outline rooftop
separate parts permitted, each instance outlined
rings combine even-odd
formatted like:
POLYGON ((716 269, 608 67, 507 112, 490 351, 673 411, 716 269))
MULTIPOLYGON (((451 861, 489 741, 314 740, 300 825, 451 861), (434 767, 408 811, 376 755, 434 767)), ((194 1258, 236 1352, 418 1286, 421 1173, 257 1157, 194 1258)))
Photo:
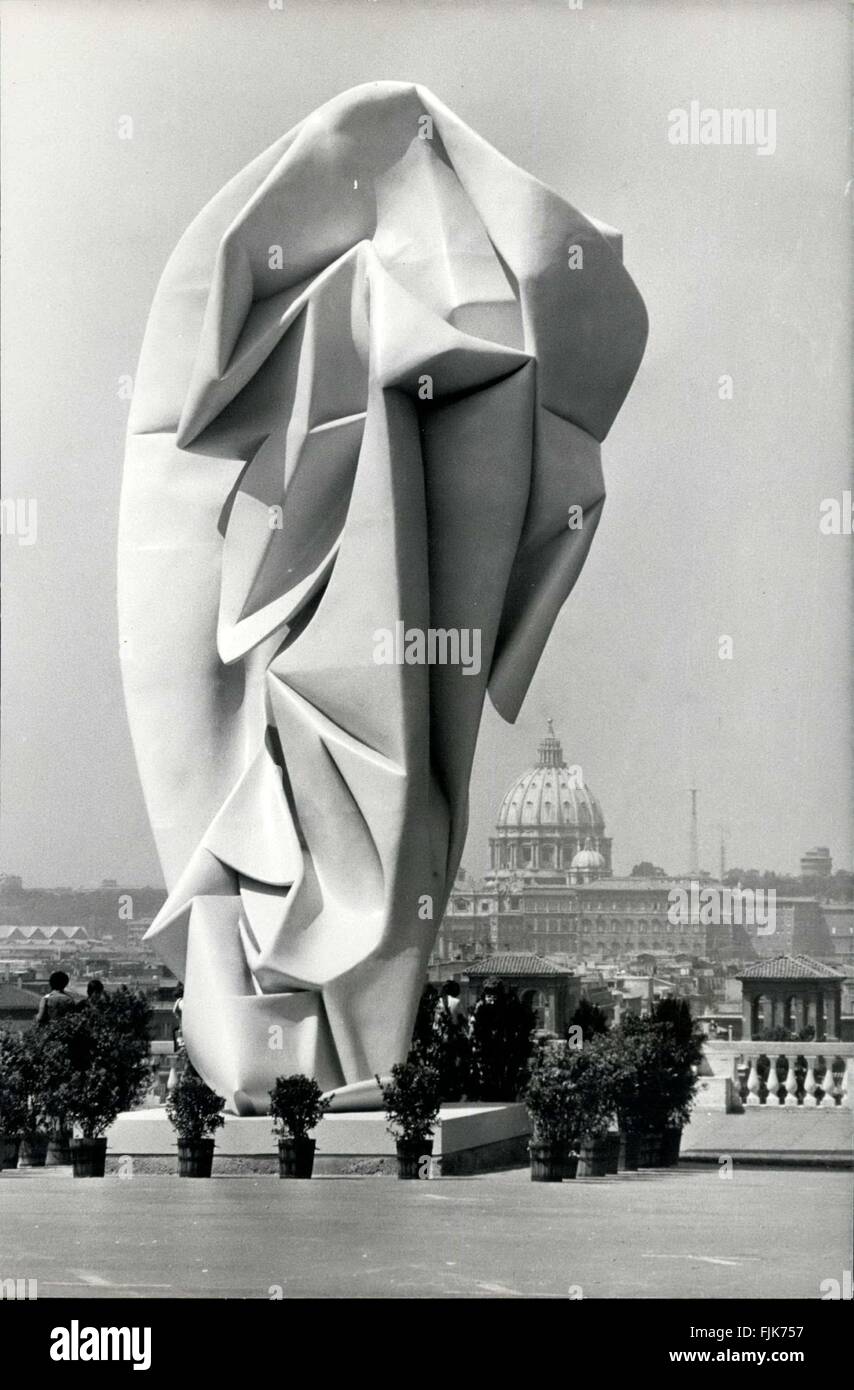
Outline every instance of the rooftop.
POLYGON ((846 974, 805 955, 781 955, 766 960, 758 961, 746 967, 735 977, 742 980, 751 979, 771 980, 788 979, 796 980, 811 979, 842 980, 846 974))
POLYGON ((475 961, 465 972, 470 976, 476 978, 495 976, 505 977, 538 975, 563 976, 572 973, 565 967, 560 967, 551 961, 532 953, 519 953, 499 954, 475 961))

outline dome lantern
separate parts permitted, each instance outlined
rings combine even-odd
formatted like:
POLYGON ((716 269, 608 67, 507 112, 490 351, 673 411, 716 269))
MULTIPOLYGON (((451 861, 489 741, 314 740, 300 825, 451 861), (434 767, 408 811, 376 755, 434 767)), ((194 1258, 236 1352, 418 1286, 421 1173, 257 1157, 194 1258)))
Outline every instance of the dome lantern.
POLYGON ((550 717, 547 721, 548 733, 538 746, 538 767, 565 767, 565 763, 561 744, 554 733, 553 721, 550 717))

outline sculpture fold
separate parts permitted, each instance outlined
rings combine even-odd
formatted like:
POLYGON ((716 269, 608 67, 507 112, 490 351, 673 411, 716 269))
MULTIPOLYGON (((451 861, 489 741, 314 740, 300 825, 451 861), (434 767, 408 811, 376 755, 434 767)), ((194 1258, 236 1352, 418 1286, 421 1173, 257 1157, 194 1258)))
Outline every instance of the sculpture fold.
POLYGON ((465 842, 470 772, 485 692, 505 719, 515 719, 555 619, 582 567, 605 500, 599 448, 637 372, 647 335, 644 304, 622 264, 620 239, 504 158, 419 85, 385 82, 355 88, 320 108, 234 178, 193 221, 166 266, 148 321, 130 416, 120 522, 119 609, 123 679, 137 763, 170 896, 147 936, 184 985, 184 1036, 195 1067, 238 1113, 264 1113, 275 1076, 301 1070, 348 1104, 373 1103, 370 1080, 406 1056, 425 967, 465 842))

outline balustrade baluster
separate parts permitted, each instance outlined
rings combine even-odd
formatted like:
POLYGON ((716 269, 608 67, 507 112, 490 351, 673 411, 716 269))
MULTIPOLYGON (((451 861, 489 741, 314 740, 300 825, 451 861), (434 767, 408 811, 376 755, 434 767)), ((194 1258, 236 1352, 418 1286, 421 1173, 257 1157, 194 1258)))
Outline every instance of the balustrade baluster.
POLYGON ((757 1067, 757 1057, 753 1056, 750 1060, 750 1069, 747 1084, 747 1093, 746 1104, 749 1106, 756 1106, 761 1103, 760 1094, 761 1081, 757 1067))
POLYGON ((778 1094, 780 1086, 777 1068, 778 1059, 776 1055, 769 1055, 769 1068, 766 1083, 767 1091, 766 1104, 777 1106, 780 1102, 778 1094))
POLYGON ((836 1082, 833 1071, 833 1058, 830 1054, 826 1057, 827 1067, 821 1085, 824 1093, 821 1103, 821 1108, 836 1108, 836 1095, 837 1089, 836 1082))
POLYGON ((807 1056, 807 1070, 804 1082, 804 1090, 803 1105, 809 1107, 814 1107, 818 1104, 815 1094, 817 1083, 815 1077, 815 1067, 817 1059, 815 1056, 807 1056))
POLYGON ((840 1093, 840 1106, 849 1109, 854 1109, 854 1058, 848 1057, 845 1062, 845 1069, 841 1080, 840 1093))
POLYGON ((743 1105, 746 1105, 748 1096, 747 1082, 750 1068, 747 1061, 743 1057, 738 1067, 739 1091, 743 1105))
POLYGON ((787 1067, 787 1075, 785 1085, 785 1092, 786 1092, 784 1104, 789 1107, 795 1107, 799 1104, 798 1095, 798 1087, 796 1069, 796 1055, 794 1053, 786 1055, 787 1067))

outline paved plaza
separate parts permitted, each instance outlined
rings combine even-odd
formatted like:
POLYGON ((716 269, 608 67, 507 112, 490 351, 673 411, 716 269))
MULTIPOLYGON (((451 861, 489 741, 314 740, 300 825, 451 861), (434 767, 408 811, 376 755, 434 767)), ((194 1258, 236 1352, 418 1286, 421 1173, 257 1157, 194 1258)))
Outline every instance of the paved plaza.
POLYGON ((310 1182, 290 1182, 267 1176, 221 1177, 205 1181, 149 1176, 74 1181, 69 1170, 7 1171, 0 1178, 0 1278, 34 1278, 43 1297, 270 1297, 271 1287, 287 1297, 569 1297, 573 1289, 587 1298, 819 1298, 821 1281, 852 1267, 852 1177, 846 1171, 736 1168, 728 1180, 714 1166, 653 1171, 552 1185, 532 1184, 526 1170, 413 1183, 375 1177, 317 1177, 310 1182))

